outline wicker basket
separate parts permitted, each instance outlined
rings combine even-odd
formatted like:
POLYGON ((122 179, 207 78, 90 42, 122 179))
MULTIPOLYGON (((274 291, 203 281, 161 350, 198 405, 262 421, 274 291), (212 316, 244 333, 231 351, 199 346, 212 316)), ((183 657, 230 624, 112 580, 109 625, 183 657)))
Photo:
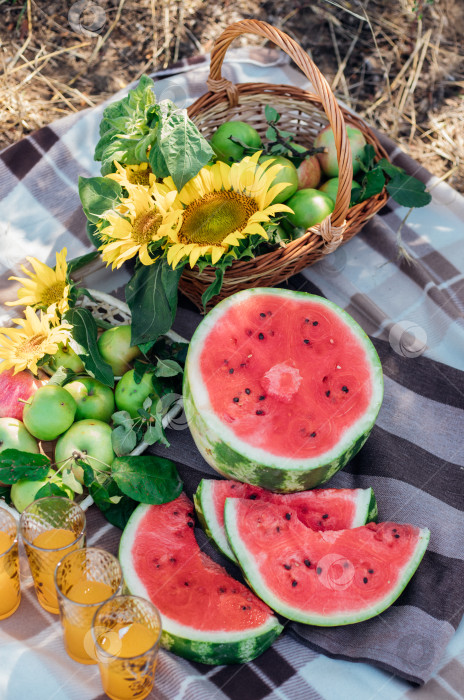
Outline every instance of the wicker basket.
MULTIPOLYGON (((334 132, 339 164, 339 188, 333 213, 323 222, 309 229, 304 236, 281 248, 248 261, 237 261, 226 271, 221 292, 210 301, 208 308, 241 289, 257 286, 273 286, 319 260, 355 235, 362 227, 386 202, 388 197, 385 191, 349 209, 352 175, 351 151, 344 124, 350 124, 361 130, 367 140, 374 148, 378 159, 387 156, 374 134, 361 120, 339 106, 327 82, 313 62, 297 43, 286 34, 266 23, 255 20, 243 20, 229 26, 217 40, 211 54, 210 74, 207 83, 209 91, 189 107, 188 113, 204 136, 210 137, 221 123, 236 119, 246 121, 263 136, 267 128, 264 116, 264 108, 268 104, 274 107, 281 115, 279 126, 294 133, 297 142, 309 148, 318 132, 329 123, 334 132), (267 38, 285 51, 302 71, 314 87, 315 94, 291 86, 273 85, 266 83, 247 83, 235 85, 222 77, 221 70, 226 51, 233 40, 245 33, 250 33, 267 38)), ((215 279, 214 268, 208 267, 201 273, 196 266, 193 270, 186 268, 180 280, 180 290, 201 309, 201 295, 215 279)))

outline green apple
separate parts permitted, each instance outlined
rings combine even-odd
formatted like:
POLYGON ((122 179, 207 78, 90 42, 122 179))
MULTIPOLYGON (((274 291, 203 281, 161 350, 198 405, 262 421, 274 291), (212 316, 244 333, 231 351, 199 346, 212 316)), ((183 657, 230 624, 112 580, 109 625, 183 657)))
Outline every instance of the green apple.
MULTIPOLYGON (((325 151, 317 154, 321 168, 325 175, 329 178, 338 177, 339 173, 338 161, 334 134, 330 126, 327 126, 318 134, 314 142, 314 147, 319 148, 324 147, 325 151)), ((358 158, 362 155, 366 141, 361 131, 355 127, 347 126, 346 130, 352 154, 353 176, 360 171, 361 167, 358 158)))
POLYGON ((104 331, 98 340, 98 347, 102 357, 112 368, 115 376, 121 376, 131 368, 130 362, 142 354, 138 346, 131 346, 131 325, 122 325, 104 331))
POLYGON ((111 440, 112 428, 106 423, 96 419, 86 419, 75 422, 57 441, 55 452, 55 461, 60 467, 65 460, 70 459, 70 464, 77 480, 83 484, 83 470, 75 460, 81 460, 86 462, 97 471, 108 471, 115 457, 111 440))
POLYGON ((20 420, 14 418, 2 417, 0 420, 0 452, 6 449, 15 449, 36 454, 39 453, 37 442, 27 430, 24 425, 20 420))
POLYGON ((92 377, 87 376, 83 376, 65 385, 63 388, 71 394, 75 400, 77 405, 75 420, 80 420, 90 418, 94 418, 105 422, 109 422, 114 411, 115 404, 113 390, 92 377))
POLYGON ((69 392, 59 386, 49 384, 38 389, 24 408, 23 420, 28 431, 39 440, 53 440, 69 428, 73 422, 77 407, 76 402, 69 392))
POLYGON ((10 494, 12 502, 20 514, 21 512, 35 500, 38 492, 41 488, 49 483, 55 484, 65 491, 68 495, 69 499, 73 500, 74 496, 74 492, 67 486, 63 485, 61 476, 52 469, 50 469, 45 479, 34 481, 26 479, 22 479, 12 485, 10 494))
POLYGON ((48 363, 44 368, 49 370, 49 373, 54 373, 60 366, 71 370, 77 374, 85 371, 84 364, 80 358, 72 349, 69 345, 65 346, 60 342, 57 352, 51 356, 48 363))
POLYGON ((136 383, 134 377, 134 369, 126 372, 117 385, 115 391, 115 402, 118 410, 126 410, 132 418, 139 418, 138 409, 141 409, 146 398, 150 395, 158 396, 153 383, 153 372, 146 372, 143 376, 140 383, 136 383))

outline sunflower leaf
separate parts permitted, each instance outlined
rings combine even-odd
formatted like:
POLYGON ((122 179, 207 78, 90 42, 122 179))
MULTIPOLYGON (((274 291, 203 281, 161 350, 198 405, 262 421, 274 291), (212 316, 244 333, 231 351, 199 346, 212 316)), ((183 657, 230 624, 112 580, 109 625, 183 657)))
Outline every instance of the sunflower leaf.
POLYGON ((202 300, 203 308, 206 309, 206 305, 212 297, 218 295, 222 287, 225 269, 221 266, 222 267, 217 266, 215 269, 215 280, 208 287, 202 295, 201 300, 202 300))
POLYGON ((72 339, 70 342, 72 348, 79 356, 83 362, 87 373, 102 383, 110 387, 114 387, 114 377, 112 369, 110 365, 104 361, 100 354, 97 343, 97 326, 93 317, 90 311, 79 307, 75 307, 68 310, 63 317, 65 321, 72 325, 72 339))
POLYGON ((79 195, 85 215, 92 224, 97 224, 106 211, 113 209, 115 203, 120 197, 122 193, 121 185, 112 179, 101 177, 95 177, 87 178, 80 176, 78 185, 79 195))
POLYGON ((177 308, 177 296, 179 280, 184 266, 179 265, 174 269, 168 264, 165 258, 160 257, 151 266, 137 264, 133 275, 126 287, 126 301, 130 308, 132 316, 131 329, 131 345, 137 345, 153 341, 170 329, 174 320, 177 308))

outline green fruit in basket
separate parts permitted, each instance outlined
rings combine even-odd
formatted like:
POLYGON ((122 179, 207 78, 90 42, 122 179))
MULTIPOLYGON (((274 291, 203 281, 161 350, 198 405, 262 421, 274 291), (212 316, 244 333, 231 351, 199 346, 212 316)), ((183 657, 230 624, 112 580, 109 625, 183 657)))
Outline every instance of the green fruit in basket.
POLYGON ((6 449, 15 449, 36 454, 39 452, 37 442, 27 430, 22 422, 18 419, 6 417, 0 418, 0 452, 6 449))
POLYGON ((274 161, 270 167, 277 165, 282 166, 281 169, 272 181, 272 186, 281 183, 288 183, 288 186, 273 199, 272 204, 281 203, 285 201, 295 193, 298 187, 298 176, 296 168, 290 160, 282 156, 264 155, 259 160, 260 164, 270 160, 274 161))
POLYGON ((76 461, 80 460, 85 461, 94 469, 98 471, 108 471, 115 457, 112 445, 112 429, 108 424, 96 419, 77 420, 57 441, 55 452, 55 461, 60 467, 65 460, 70 460, 69 463, 73 470, 74 475, 79 482, 83 484, 83 470, 76 461))
POLYGON ((50 374, 55 372, 60 366, 71 370, 77 374, 85 371, 83 363, 79 356, 74 352, 70 346, 64 346, 60 342, 57 352, 51 356, 47 366, 43 366, 46 371, 47 369, 50 374))
POLYGON ((289 213, 285 216, 292 226, 306 229, 324 220, 334 209, 334 202, 328 195, 315 189, 307 188, 298 190, 286 203, 293 211, 293 215, 289 213))
MULTIPOLYGON (((319 188, 319 191, 323 192, 329 195, 335 204, 338 188, 339 182, 339 178, 335 177, 328 180, 319 188)), ((351 189, 352 193, 354 189, 361 189, 360 184, 355 181, 352 181, 352 185, 351 189)))
POLYGON ((35 481, 24 479, 20 480, 12 485, 10 494, 12 502, 19 513, 20 513, 35 500, 39 491, 48 484, 54 484, 64 491, 69 499, 73 500, 74 496, 74 492, 68 487, 63 484, 61 476, 52 469, 50 469, 46 478, 35 481))
MULTIPOLYGON (((339 176, 339 169, 336 149, 334 135, 330 125, 319 133, 314 142, 314 147, 319 148, 324 147, 326 152, 317 154, 322 169, 325 175, 329 178, 339 176)), ((352 155, 353 171, 354 176, 360 169, 360 163, 358 159, 362 154, 366 141, 361 131, 355 127, 347 126, 347 133, 351 148, 352 155)))
POLYGON ((28 431, 39 440, 54 440, 71 426, 74 419, 77 407, 75 400, 70 393, 60 386, 49 384, 38 389, 24 409, 23 420, 28 431))
POLYGON ((134 376, 134 370, 129 370, 121 379, 116 386, 115 395, 115 402, 118 410, 124 410, 128 412, 132 418, 139 418, 138 409, 142 409, 145 399, 151 395, 158 396, 153 382, 154 376, 152 372, 148 372, 144 374, 140 382, 136 383, 134 376))
POLYGON ((114 411, 115 404, 113 391, 94 378, 87 376, 83 376, 65 385, 63 388, 71 394, 75 400, 77 405, 75 420, 78 420, 94 418, 108 423, 114 411))
POLYGON ((251 149, 259 149, 262 145, 261 137, 255 129, 246 123, 241 121, 231 121, 221 124, 211 138, 210 143, 218 159, 227 163, 236 162, 242 159, 245 151, 244 147, 239 144, 232 141, 230 137, 234 138, 241 142, 251 149))
POLYGON ((102 357, 112 368, 115 376, 121 376, 131 368, 131 362, 142 354, 138 346, 131 346, 131 325, 121 325, 104 331, 98 340, 98 347, 102 357))

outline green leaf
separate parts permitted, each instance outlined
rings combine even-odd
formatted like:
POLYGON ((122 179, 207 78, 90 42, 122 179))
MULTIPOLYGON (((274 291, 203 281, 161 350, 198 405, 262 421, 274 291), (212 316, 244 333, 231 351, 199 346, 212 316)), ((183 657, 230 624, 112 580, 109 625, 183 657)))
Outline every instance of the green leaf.
POLYGON ((99 235, 99 230, 96 225, 91 222, 92 221, 87 220, 86 225, 86 232, 89 239, 92 244, 97 248, 101 247, 102 241, 99 235))
POLYGON ((8 486, 4 486, 0 485, 0 499, 4 499, 8 505, 11 501, 10 496, 10 487, 8 486))
POLYGON ((87 178, 79 176, 79 195, 85 215, 91 223, 97 224, 105 212, 114 208, 115 205, 122 195, 122 189, 120 184, 111 179, 103 177, 97 177, 87 178))
POLYGON ((75 307, 67 311, 63 316, 64 320, 73 326, 71 346, 83 361, 87 373, 102 383, 112 388, 114 385, 114 376, 111 366, 103 360, 98 349, 97 340, 97 326, 89 310, 75 307))
POLYGON ((224 274, 225 271, 223 267, 216 267, 215 272, 215 280, 208 287, 202 295, 201 300, 202 300, 203 308, 206 309, 206 306, 210 299, 219 293, 222 287, 224 274))
POLYGON ((115 481, 123 493, 137 501, 150 504, 162 504, 173 500, 180 495, 183 486, 174 462, 157 456, 145 455, 132 457, 116 458, 112 464, 112 473, 115 481))
POLYGON ((396 166, 389 162, 386 158, 382 158, 377 165, 382 168, 386 175, 387 175, 391 178, 395 177, 396 175, 400 175, 405 174, 405 170, 397 166, 396 166))
POLYGON ((115 426, 121 425, 123 426, 128 425, 132 427, 134 422, 130 415, 128 411, 122 410, 123 411, 118 411, 112 414, 111 419, 115 426))
POLYGON ((275 141, 277 136, 277 133, 275 129, 271 126, 269 126, 266 131, 265 136, 267 140, 271 141, 275 141))
POLYGON ((50 481, 40 488, 35 495, 35 499, 37 499, 49 496, 59 496, 69 498, 69 493, 63 488, 62 488, 57 484, 50 481))
POLYGON ((186 110, 171 109, 163 115, 160 131, 155 148, 159 148, 169 172, 179 192, 185 184, 196 175, 199 171, 213 156, 213 151, 210 145, 200 133, 194 123, 188 118, 186 110))
POLYGON ((72 468, 68 467, 61 472, 62 476, 62 481, 64 486, 68 486, 72 491, 78 494, 82 494, 83 490, 82 483, 78 482, 74 475, 72 468))
POLYGON ((111 436, 113 449, 117 456, 121 456, 129 454, 136 446, 137 442, 137 437, 133 428, 128 425, 119 425, 113 429, 111 436))
POLYGON ((280 115, 275 108, 271 107, 270 105, 266 105, 265 108, 265 118, 267 122, 272 122, 276 123, 280 120, 280 115))
POLYGON ((131 345, 137 345, 153 341, 170 329, 174 320, 177 307, 178 286, 180 277, 182 273, 182 266, 178 266, 174 271, 164 258, 159 258, 155 263, 149 266, 138 264, 132 277, 126 287, 126 300, 130 308, 132 316, 131 329, 131 345))
POLYGON ((7 485, 11 485, 22 479, 26 479, 34 481, 44 479, 47 475, 50 468, 50 459, 44 455, 26 452, 19 450, 9 448, 4 450, 0 454, 0 482, 7 485))
POLYGON ((168 359, 163 360, 158 358, 158 362, 154 371, 155 377, 171 377, 183 372, 182 368, 176 361, 168 359))
POLYGON ((126 496, 123 496, 117 505, 109 504, 102 504, 100 509, 106 519, 113 525, 123 530, 125 527, 130 517, 135 509, 139 504, 135 501, 126 496))
POLYGON ((161 418, 157 416, 154 423, 149 425, 145 433, 144 437, 144 441, 149 445, 160 443, 169 448, 170 444, 166 437, 164 430, 162 425, 161 418))
POLYGON ((88 463, 83 460, 76 460, 77 465, 82 468, 83 472, 83 478, 84 486, 90 489, 91 485, 95 482, 96 476, 94 471, 88 463))
POLYGON ((376 154, 374 147, 370 144, 366 144, 363 149, 360 155, 357 159, 358 160, 362 170, 365 172, 367 172, 373 168, 375 160, 376 154))
POLYGON ((385 184, 385 178, 382 171, 378 166, 366 173, 362 181, 362 186, 361 190, 355 190, 353 198, 357 202, 363 201, 381 192, 385 184))
POLYGON ((85 266, 89 263, 96 259, 99 255, 98 251, 92 251, 92 252, 82 255, 72 259, 67 262, 67 270, 69 275, 85 266))
POLYGON ((425 184, 413 177, 405 173, 396 175, 391 179, 387 185, 387 190, 391 197, 399 204, 408 208, 425 206, 431 202, 432 197, 426 190, 425 184))

